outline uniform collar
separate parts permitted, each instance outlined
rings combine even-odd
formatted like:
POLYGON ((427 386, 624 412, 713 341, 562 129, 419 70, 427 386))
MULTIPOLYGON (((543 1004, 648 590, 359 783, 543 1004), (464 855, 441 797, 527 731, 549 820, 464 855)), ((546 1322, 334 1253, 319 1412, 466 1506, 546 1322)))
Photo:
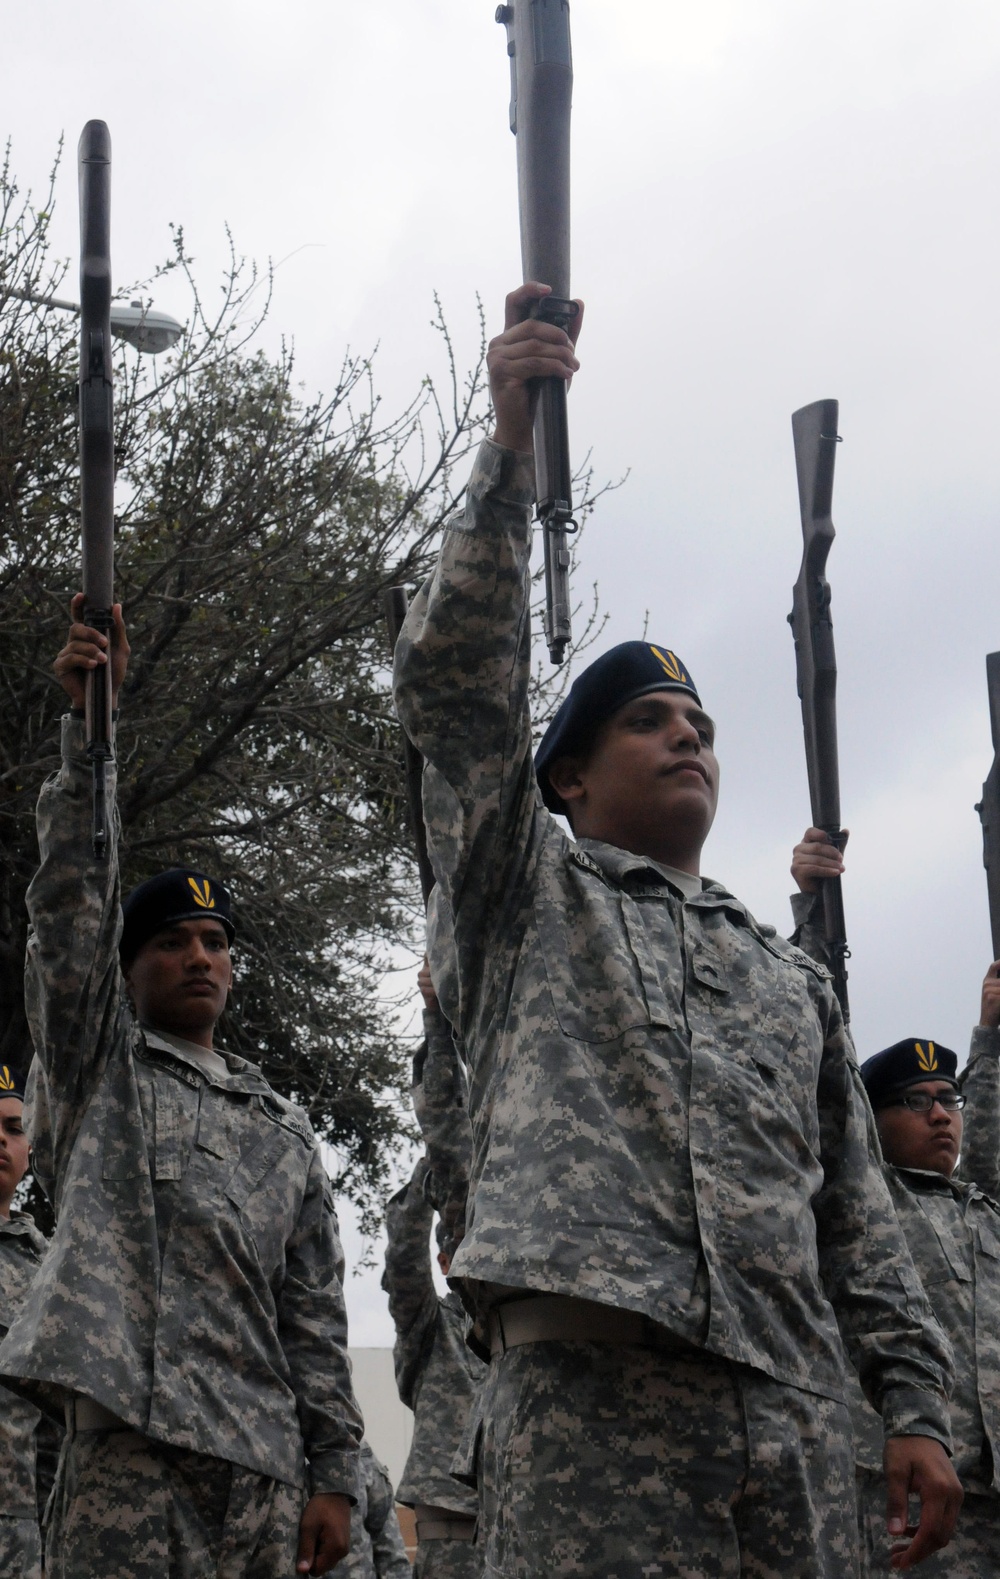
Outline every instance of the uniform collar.
POLYGON ((956 1195, 965 1195, 975 1190, 975 1185, 959 1179, 954 1175, 948 1177, 935 1170, 927 1170, 890 1165, 898 1176, 909 1186, 918 1191, 947 1191, 956 1195))
MULTIPOLYGON (((633 887, 637 879, 641 879, 653 886, 679 893, 680 889, 648 858, 601 841, 584 838, 570 845, 570 856, 578 866, 595 871, 618 887, 633 887)), ((687 902, 709 908, 727 907, 747 919, 746 907, 721 884, 709 878, 702 878, 702 891, 687 902)))
POLYGON ((145 1026, 139 1026, 142 1036, 147 1045, 159 1052, 164 1052, 197 1073, 211 1084, 242 1092, 270 1092, 270 1088, 258 1067, 234 1054, 213 1048, 216 1058, 208 1062, 204 1056, 206 1050, 175 1035, 145 1026), (215 1059, 222 1061, 225 1070, 216 1068, 215 1059))
POLYGON ((28 1213, 12 1212, 9 1219, 0 1218, 0 1235, 12 1237, 25 1237, 37 1248, 42 1250, 46 1248, 47 1242, 28 1213))

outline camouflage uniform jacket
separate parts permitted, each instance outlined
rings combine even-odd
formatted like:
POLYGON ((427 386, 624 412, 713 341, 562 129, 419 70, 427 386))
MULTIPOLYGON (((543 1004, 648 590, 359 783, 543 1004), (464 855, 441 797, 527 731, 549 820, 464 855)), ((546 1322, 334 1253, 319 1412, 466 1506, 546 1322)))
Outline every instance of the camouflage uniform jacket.
POLYGON ((472 1518, 477 1512, 476 1494, 453 1479, 450 1470, 487 1368, 465 1344, 467 1317, 457 1294, 439 1297, 432 1278, 429 1241, 434 1208, 425 1195, 426 1161, 420 1161, 409 1183, 392 1197, 387 1208, 388 1241, 383 1282, 397 1334, 394 1349, 395 1371, 399 1397, 414 1413, 414 1437, 396 1497, 402 1504, 438 1506, 472 1518))
POLYGON ((387 1471, 374 1454, 366 1440, 361 1445, 360 1477, 360 1497, 351 1512, 351 1545, 349 1553, 336 1567, 337 1579, 411 1579, 412 1573, 396 1514, 392 1488, 387 1471))
MULTIPOLYGON (((968 1100, 960 1168, 950 1180, 941 1174, 883 1165, 892 1197, 918 1271, 937 1318, 954 1345, 957 1375, 950 1404, 955 1468, 969 1493, 1000 1492, 1000 1032, 977 1027, 973 1034, 970 1060, 960 1079, 968 1100)), ((871 1411, 857 1392, 853 1400, 858 1461, 867 1470, 881 1469, 880 1443, 871 1411)))
POLYGON ((846 1383, 838 1321, 889 1432, 918 1431, 947 1441, 948 1345, 928 1310, 870 1145, 870 1115, 827 973, 758 922, 718 883, 686 901, 648 861, 616 847, 568 838, 537 796, 531 752, 529 578, 532 459, 484 443, 461 511, 447 527, 435 574, 413 602, 396 651, 396 701, 405 729, 424 755, 424 808, 435 875, 455 922, 456 1029, 468 1059, 474 1148, 467 1231, 453 1269, 479 1313, 512 1288, 561 1293, 635 1310, 717 1354, 809 1391, 842 1399, 846 1383))
POLYGON ((105 865, 94 862, 90 842, 90 776, 82 751, 82 724, 64 719, 62 769, 43 786, 37 815, 41 863, 28 892, 27 1004, 35 1051, 24 1116, 35 1148, 34 1169, 56 1210, 57 1227, 43 1268, 0 1351, 0 1372, 31 1392, 86 1394, 145 1436, 231 1462, 290 1484, 303 1485, 307 1455, 311 1490, 354 1494, 361 1425, 347 1362, 342 1256, 331 1190, 312 1131, 303 1112, 274 1093, 255 1066, 228 1055, 229 1077, 217 1079, 155 1035, 147 1042, 123 994, 118 955, 121 917, 116 842, 105 865))
MULTIPOLYGON (((3 1489, 3 1511, 6 1515, 34 1520, 37 1516, 36 1487, 36 1446, 40 1415, 38 1410, 26 1400, 3 1389, 0 1393, 0 1485, 3 1489)), ((23 1302, 45 1254, 47 1242, 27 1214, 14 1214, 8 1219, 0 1218, 0 1337, 6 1334, 23 1302)))

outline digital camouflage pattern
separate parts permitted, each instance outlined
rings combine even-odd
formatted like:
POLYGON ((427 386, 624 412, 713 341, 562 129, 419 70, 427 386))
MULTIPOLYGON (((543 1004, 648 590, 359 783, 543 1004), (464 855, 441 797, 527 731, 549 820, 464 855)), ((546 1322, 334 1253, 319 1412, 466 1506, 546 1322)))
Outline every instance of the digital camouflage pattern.
POLYGON ((414 1060, 413 1105, 426 1150, 429 1168, 424 1187, 447 1232, 456 1243, 463 1238, 471 1163, 472 1137, 468 1111, 468 1087, 464 1067, 449 1024, 441 1011, 424 1010, 423 1019, 425 1038, 414 1060))
POLYGON ((466 1235, 453 1268, 481 1316, 509 1288, 573 1295, 640 1312, 715 1354, 829 1399, 844 1399, 845 1378, 838 1322, 888 1431, 925 1434, 946 1442, 950 1355, 916 1277, 869 1143, 870 1116, 827 972, 753 919, 744 906, 716 882, 688 902, 650 862, 599 842, 569 840, 537 796, 531 757, 529 579, 532 460, 483 443, 463 507, 446 530, 437 569, 412 604, 396 652, 396 699, 403 725, 424 756, 424 812, 443 914, 453 916, 456 975, 448 1010, 469 1063, 473 1161, 466 1235))
MULTIPOLYGON (((38 1486, 39 1438, 51 1453, 55 1429, 30 1402, 4 1389, 0 1389, 0 1484, 3 1506, 0 1512, 0 1574, 40 1579, 41 1565, 40 1512, 45 1503, 38 1486)), ((29 1216, 15 1213, 8 1219, 0 1218, 0 1339, 5 1335, 23 1301, 46 1251, 46 1241, 29 1216)))
MULTIPOLYGON (((37 1521, 36 1468, 36 1438, 41 1417, 38 1410, 25 1400, 3 1389, 0 1393, 0 1482, 3 1514, 37 1521)), ((0 1217, 0 1337, 5 1336, 22 1305, 45 1254, 47 1242, 27 1214, 13 1214, 9 1219, 0 1217)))
POLYGON ((601 1344, 546 1342, 511 1349, 492 1367, 484 1396, 485 1425, 481 1450, 486 1540, 486 1575, 556 1579, 592 1574, 603 1579, 848 1579, 858 1574, 854 1499, 836 1493, 854 1480, 847 1406, 693 1350, 689 1356, 601 1344))
POLYGON ((30 1395, 87 1395, 144 1436, 300 1487, 308 1479, 310 1490, 354 1494, 361 1425, 347 1362, 342 1256, 331 1192, 313 1133, 302 1111, 276 1095, 254 1066, 227 1054, 228 1077, 211 1077, 190 1057, 158 1037, 147 1043, 124 997, 117 953, 120 916, 116 843, 102 866, 91 852, 90 775, 83 752, 83 723, 65 718, 62 769, 43 786, 37 811, 41 862, 28 894, 27 1004, 35 1051, 24 1116, 35 1148, 34 1169, 56 1210, 57 1226, 48 1257, 0 1351, 0 1374, 30 1395))
POLYGON ((154 1443, 132 1431, 88 1430, 70 1434, 60 1464, 46 1554, 46 1579, 178 1579, 277 1579, 294 1574, 299 1525, 305 1492, 286 1483, 201 1454, 154 1443))
MULTIPOLYGON (((938 1320, 954 1347, 955 1381, 950 1403, 955 1468, 966 1494, 956 1534, 946 1551, 921 1564, 921 1572, 938 1579, 993 1579, 1000 1571, 1000 1031, 978 1026, 973 1031, 968 1064, 959 1077, 967 1099, 960 1166, 953 1177, 883 1164, 883 1171, 917 1270, 938 1320)), ((875 1575, 887 1569, 889 1547, 885 1526, 885 1495, 879 1422, 855 1384, 850 1393, 858 1462, 858 1501, 863 1573, 875 1575)), ((826 960, 820 895, 798 894, 791 896, 797 941, 817 959, 826 960)))
POLYGON ((336 1579, 411 1579, 412 1572, 395 1509, 392 1486, 386 1469, 373 1453, 366 1440, 361 1444, 360 1477, 361 1496, 351 1509, 351 1546, 349 1554, 336 1565, 336 1579))
POLYGON ((399 1398, 414 1412, 414 1435, 396 1498, 405 1505, 425 1504, 473 1518, 477 1513, 476 1493, 455 1480, 450 1471, 487 1367, 465 1344, 467 1317, 456 1294, 440 1298, 432 1277, 430 1239, 433 1208, 424 1191, 429 1164, 422 1158, 408 1184, 388 1201, 386 1219, 388 1240, 383 1281, 396 1331, 394 1362, 399 1398))

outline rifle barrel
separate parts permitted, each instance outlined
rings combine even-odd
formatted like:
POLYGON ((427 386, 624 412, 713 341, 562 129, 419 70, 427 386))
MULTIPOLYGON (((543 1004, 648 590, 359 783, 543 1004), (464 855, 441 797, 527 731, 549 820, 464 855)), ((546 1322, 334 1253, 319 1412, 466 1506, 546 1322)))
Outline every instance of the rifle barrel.
MULTIPOLYGON (((798 692, 801 704, 812 822, 842 849, 836 714, 837 671, 830 606, 831 593, 824 569, 835 534, 832 518, 832 502, 839 408, 837 400, 823 400, 794 412, 792 419, 803 541, 803 558, 793 593, 793 609, 789 619, 794 636, 798 692)), ((849 1019, 846 960, 849 956, 840 877, 823 880, 824 931, 837 993, 846 1023, 849 1019)))
MULTIPOLYGON (((83 127, 78 154, 81 240, 80 271, 81 325, 80 354, 80 434, 82 570, 85 622, 110 637, 113 624, 114 491, 114 443, 110 313, 111 303, 110 205, 111 141, 106 123, 92 119, 83 127)), ((106 792, 106 767, 113 750, 112 669, 110 662, 88 673, 86 696, 86 748, 94 773, 93 841, 96 858, 105 858, 109 840, 106 792)))
MULTIPOLYGON (((506 27, 511 71, 510 129, 516 134, 522 271, 524 280, 549 284, 553 295, 537 303, 532 315, 567 329, 578 311, 570 296, 570 130, 573 75, 568 0, 517 0, 497 8, 495 19, 506 27)), ((544 533, 546 598, 544 629, 552 663, 561 664, 571 638, 570 539, 575 532, 565 382, 557 378, 541 380, 534 426, 537 515, 544 533)))
POLYGON ((994 760, 983 788, 982 799, 977 808, 981 819, 983 836, 983 858, 986 871, 993 954, 993 960, 1000 959, 1000 651, 988 655, 986 660, 992 743, 994 748, 994 760))

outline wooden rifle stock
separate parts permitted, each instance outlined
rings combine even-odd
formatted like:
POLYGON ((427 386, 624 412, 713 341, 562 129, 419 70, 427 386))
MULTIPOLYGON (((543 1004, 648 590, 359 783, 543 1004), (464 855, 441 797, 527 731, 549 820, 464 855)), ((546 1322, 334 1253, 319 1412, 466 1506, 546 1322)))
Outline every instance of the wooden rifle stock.
MULTIPOLYGON (((567 329, 579 310, 570 297, 570 122, 573 79, 568 0, 517 0, 497 8, 495 19, 506 27, 511 73, 510 127, 516 138, 523 280, 549 284, 553 294, 534 306, 532 315, 567 329)), ((565 380, 553 378, 539 381, 534 433, 537 516, 543 528, 546 596, 544 627, 552 663, 561 664, 571 638, 570 537, 575 533, 565 380)))
MULTIPOLYGON (((80 268, 81 329, 80 352, 80 429, 83 622, 111 637, 113 624, 114 476, 113 399, 111 349, 110 175, 111 145, 107 124, 93 119, 83 127, 78 155, 81 243, 80 268)), ((86 692, 86 749, 93 768, 93 845, 96 858, 105 859, 109 840, 106 769, 113 752, 111 647, 106 664, 88 673, 86 692)))
POLYGON ((1000 651, 988 655, 986 661, 991 731, 994 754, 993 764, 983 787, 982 800, 976 807, 981 819, 983 835, 983 857, 986 870, 993 954, 993 960, 1000 959, 1000 651))
MULTIPOLYGON (((415 846, 423 900, 426 906, 435 881, 429 857, 422 805, 422 784, 423 756, 402 729, 407 800, 410 820, 415 846)), ((398 586, 386 589, 383 594, 383 603, 391 650, 394 651, 408 608, 408 598, 405 588, 398 586)))
MULTIPOLYGON (((839 407, 837 400, 823 400, 794 412, 792 421, 803 539, 803 555, 799 575, 793 590, 793 609, 788 618, 794 635, 798 692, 801 702, 812 820, 840 848, 844 848, 841 824, 836 716, 836 662, 830 606, 831 593, 824 569, 835 534, 831 516, 839 407)), ((849 956, 840 876, 823 880, 824 929, 836 991, 846 1023, 849 1019, 846 960, 849 956)))

